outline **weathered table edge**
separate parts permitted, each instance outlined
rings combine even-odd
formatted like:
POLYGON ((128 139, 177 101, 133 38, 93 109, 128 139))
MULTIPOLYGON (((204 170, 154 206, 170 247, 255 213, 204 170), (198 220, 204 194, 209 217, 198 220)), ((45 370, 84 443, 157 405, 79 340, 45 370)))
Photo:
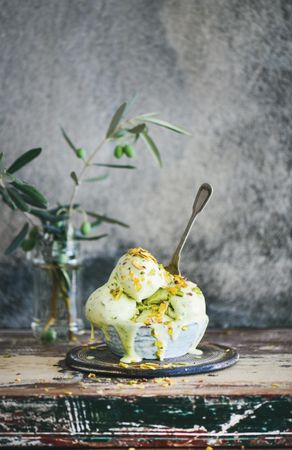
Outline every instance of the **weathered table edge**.
POLYGON ((275 396, 271 397, 255 396, 243 399, 239 397, 184 397, 180 398, 162 397, 111 397, 65 396, 53 398, 18 398, 8 397, 0 399, 0 410, 2 417, 0 424, 0 446, 36 446, 83 447, 87 445, 91 447, 204 447, 238 447, 292 447, 292 430, 287 428, 287 423, 291 421, 292 397, 275 396), (208 431, 204 426, 204 421, 208 422, 208 431), (267 431, 273 423, 273 431, 267 431), (52 426, 56 431, 51 433, 52 426))

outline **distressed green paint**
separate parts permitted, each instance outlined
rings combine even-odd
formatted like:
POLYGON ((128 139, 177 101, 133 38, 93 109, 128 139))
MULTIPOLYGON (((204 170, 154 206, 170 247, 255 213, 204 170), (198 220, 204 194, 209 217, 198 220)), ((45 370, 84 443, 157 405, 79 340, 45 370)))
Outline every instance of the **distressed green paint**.
POLYGON ((256 396, 244 398, 228 397, 205 398, 199 397, 126 397, 109 397, 111 398, 78 396, 79 397, 45 398, 8 398, 0 400, 0 432, 15 431, 23 433, 40 432, 67 432, 84 433, 97 431, 105 433, 115 428, 117 435, 119 428, 127 427, 131 422, 135 427, 148 428, 154 428, 158 426, 169 428, 178 428, 183 430, 203 427, 209 432, 220 432, 231 420, 234 414, 239 415, 239 422, 228 428, 228 432, 287 432, 292 429, 292 398, 282 397, 268 397, 256 396), (13 418, 8 422, 7 417, 13 418))

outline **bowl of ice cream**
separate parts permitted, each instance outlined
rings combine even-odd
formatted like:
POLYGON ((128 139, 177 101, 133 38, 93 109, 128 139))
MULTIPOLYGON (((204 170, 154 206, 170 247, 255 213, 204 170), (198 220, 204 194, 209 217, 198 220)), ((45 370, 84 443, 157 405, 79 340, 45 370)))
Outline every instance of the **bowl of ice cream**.
POLYGON ((87 300, 85 310, 86 316, 93 328, 98 328, 103 334, 105 342, 113 353, 121 357, 123 363, 139 362, 144 359, 157 359, 174 358, 190 353, 198 352, 197 347, 205 332, 208 322, 204 296, 197 284, 179 275, 173 275, 164 268, 149 251, 139 248, 133 248, 121 257, 111 274, 107 283, 95 290, 87 300))

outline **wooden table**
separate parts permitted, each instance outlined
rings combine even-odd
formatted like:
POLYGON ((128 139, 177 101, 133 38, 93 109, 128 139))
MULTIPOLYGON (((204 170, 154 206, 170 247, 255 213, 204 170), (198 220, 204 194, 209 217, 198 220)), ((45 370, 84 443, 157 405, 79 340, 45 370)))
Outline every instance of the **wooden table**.
POLYGON ((36 342, 28 332, 2 331, 0 335, 0 446, 13 446, 102 447, 199 447, 205 449, 207 445, 213 447, 292 447, 292 329, 275 330, 209 330, 204 340, 236 347, 240 354, 240 361, 233 367, 213 373, 165 379, 140 380, 100 378, 90 378, 86 375, 64 369, 59 364, 68 349, 68 345, 47 345, 36 342))

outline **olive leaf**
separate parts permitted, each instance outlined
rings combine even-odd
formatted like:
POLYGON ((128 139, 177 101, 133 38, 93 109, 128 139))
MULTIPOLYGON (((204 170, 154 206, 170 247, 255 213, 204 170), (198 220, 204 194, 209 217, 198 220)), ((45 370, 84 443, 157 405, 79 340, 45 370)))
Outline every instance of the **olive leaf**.
POLYGON ((133 134, 138 135, 145 130, 146 126, 146 124, 144 123, 140 124, 138 124, 138 125, 130 129, 128 129, 129 132, 133 134))
POLYGON ((8 189, 2 188, 0 189, 0 193, 5 204, 6 203, 11 209, 16 210, 17 208, 17 207, 11 198, 7 190, 8 189))
POLYGON ((12 184, 18 191, 21 191, 23 200, 25 200, 27 203, 40 208, 45 209, 47 208, 48 204, 48 202, 44 195, 33 186, 20 180, 16 178, 15 178, 12 184))
POLYGON ((27 223, 26 223, 21 230, 13 240, 6 250, 5 251, 5 255, 9 255, 10 254, 18 248, 24 240, 28 232, 29 228, 29 224, 27 223))
POLYGON ((118 139, 123 137, 127 134, 127 130, 125 129, 118 129, 117 131, 113 133, 111 137, 115 139, 118 139))
POLYGON ((24 193, 25 192, 18 192, 19 195, 22 199, 25 202, 29 205, 37 208, 46 209, 43 202, 41 202, 37 199, 24 193))
POLYGON ((128 114, 128 113, 133 107, 137 100, 139 95, 136 93, 137 94, 133 95, 131 99, 127 101, 127 103, 124 113, 124 115, 128 114))
POLYGON ((93 236, 88 236, 90 237, 82 236, 76 236, 75 238, 76 240, 85 241, 99 240, 100 239, 108 236, 108 234, 101 234, 103 235, 93 236))
POLYGON ((46 211, 42 210, 35 209, 31 209, 29 213, 39 218, 43 221, 45 222, 49 222, 53 223, 58 221, 60 220, 60 216, 57 216, 46 211))
POLYGON ((79 185, 79 181, 77 176, 75 172, 73 170, 70 175, 73 180, 77 186, 79 185))
POLYGON ((53 235, 60 236, 63 234, 63 231, 59 228, 50 224, 44 224, 43 227, 44 230, 49 233, 52 233, 53 235))
POLYGON ((7 191, 13 202, 16 206, 16 207, 22 211, 26 212, 30 211, 30 207, 27 204, 21 197, 18 193, 15 188, 9 186, 8 188, 7 186, 7 191))
POLYGON ((149 134, 144 131, 144 132, 141 133, 141 136, 145 143, 159 163, 160 167, 162 167, 162 162, 161 158, 160 153, 155 143, 151 137, 150 138, 149 134))
POLYGON ((147 113, 140 115, 136 116, 135 119, 135 120, 137 119, 138 120, 142 119, 143 120, 145 118, 157 116, 160 114, 156 112, 149 112, 151 113, 147 113))
POLYGON ((130 228, 128 227, 130 226, 118 220, 102 215, 90 211, 86 211, 87 214, 91 217, 93 217, 103 222, 115 224, 122 226, 126 228, 130 228))
POLYGON ((14 173, 37 157, 41 152, 41 148, 36 148, 30 150, 26 152, 14 161, 14 162, 7 170, 8 173, 14 173))
POLYGON ((115 131, 123 116, 126 108, 127 107, 127 103, 125 102, 119 107, 115 113, 112 118, 108 129, 106 134, 106 138, 108 138, 112 136, 112 135, 115 131))
POLYGON ((136 169, 136 167, 132 165, 126 165, 110 164, 94 163, 93 165, 101 167, 115 168, 120 169, 136 169))
POLYGON ((150 116, 145 118, 144 116, 144 121, 155 125, 169 129, 180 134, 189 135, 189 136, 192 134, 183 128, 177 126, 170 123, 154 117, 148 117, 150 116))
POLYGON ((92 229, 93 228, 94 228, 100 225, 101 225, 102 221, 99 219, 96 220, 90 223, 92 229))
POLYGON ((84 182, 93 182, 100 181, 104 180, 108 178, 108 175, 101 175, 103 176, 99 176, 91 178, 87 178, 82 181, 84 182))
POLYGON ((76 155, 77 148, 70 139, 65 131, 62 127, 60 127, 61 131, 62 134, 65 140, 69 146, 74 152, 76 155))

